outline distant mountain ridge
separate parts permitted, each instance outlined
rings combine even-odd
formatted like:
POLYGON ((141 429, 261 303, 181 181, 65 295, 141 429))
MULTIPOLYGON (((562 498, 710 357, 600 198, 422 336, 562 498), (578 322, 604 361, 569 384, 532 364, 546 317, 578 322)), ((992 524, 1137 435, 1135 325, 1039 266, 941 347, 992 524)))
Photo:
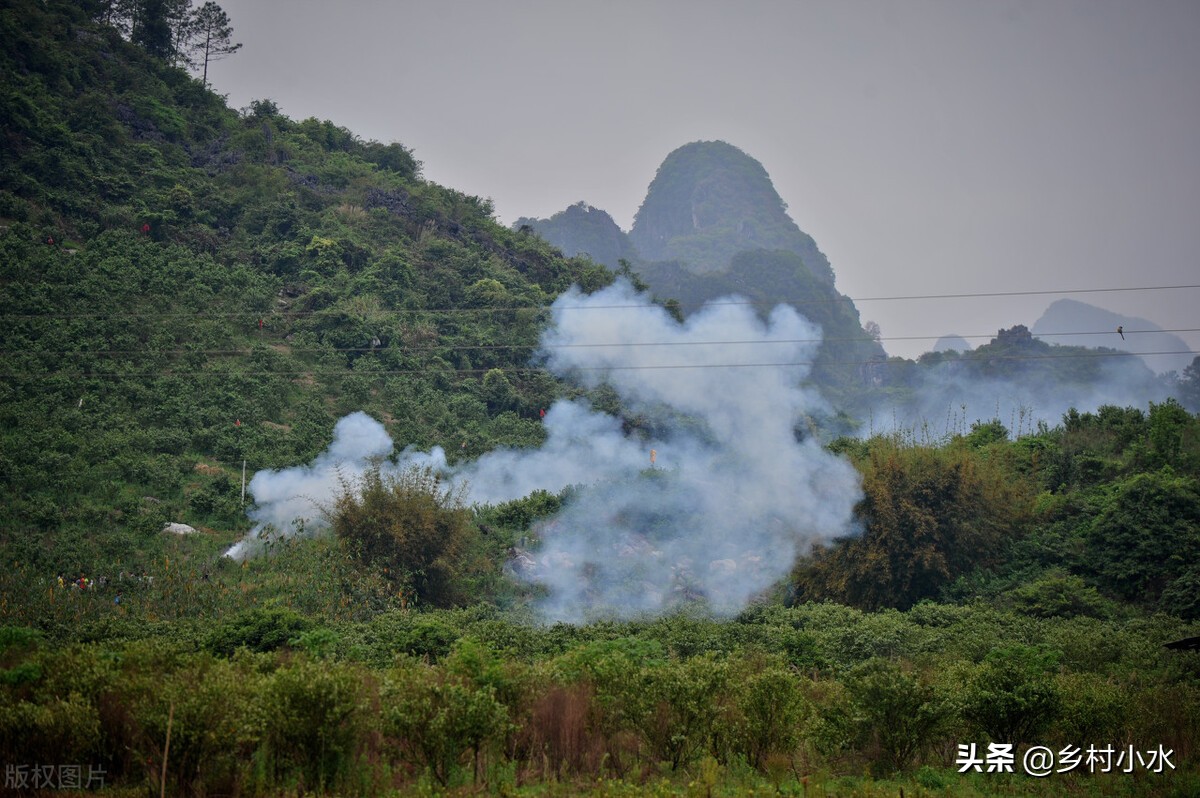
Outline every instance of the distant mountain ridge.
POLYGON ((1095 347, 1107 347, 1139 354, 1149 367, 1157 373, 1172 371, 1181 373, 1191 363, 1194 356, 1190 354, 1170 355, 1151 355, 1142 353, 1159 352, 1187 352, 1190 348, 1181 338, 1163 331, 1160 326, 1146 319, 1127 316, 1072 299, 1061 299, 1052 303, 1032 327, 1031 332, 1036 336, 1046 336, 1049 343, 1095 347), (1117 331, 1118 325, 1122 328, 1124 339, 1117 331))
POLYGON ((532 229, 571 257, 585 255, 615 271, 620 268, 620 260, 636 260, 636 252, 627 234, 621 229, 607 212, 581 201, 547 219, 541 220, 530 217, 519 218, 512 226, 516 229, 532 229))
POLYGON ((814 378, 832 394, 853 403, 857 390, 873 382, 872 364, 887 358, 882 346, 864 330, 853 301, 835 290, 832 266, 813 240, 790 218, 764 167, 743 151, 725 142, 693 142, 671 151, 657 171, 627 236, 604 211, 579 203, 547 219, 521 218, 513 227, 528 227, 570 256, 585 254, 615 270, 626 261, 659 298, 677 300, 686 315, 707 301, 731 295, 743 296, 764 311, 779 303, 790 304, 822 328, 824 337, 813 372, 814 378))
POLYGON ((833 268, 813 240, 790 218, 764 167, 745 152, 725 142, 697 141, 672 150, 657 170, 628 235, 603 211, 580 202, 546 220, 525 218, 518 221, 570 256, 584 254, 616 270, 624 261, 660 300, 675 300, 685 316, 712 299, 734 295, 746 298, 763 312, 778 304, 789 304, 822 329, 822 339, 809 377, 836 410, 858 419, 887 415, 907 425, 945 416, 949 407, 1006 417, 1017 429, 1016 419, 1032 412, 1051 421, 1076 402, 1089 408, 1105 401, 1130 405, 1169 394, 1171 385, 1156 379, 1152 371, 1184 370, 1189 356, 1121 357, 1118 352, 1186 351, 1184 343, 1143 319, 1122 316, 1068 300, 1055 303, 1031 331, 1020 324, 977 347, 956 336, 945 336, 916 361, 887 357, 880 341, 865 330, 854 302, 836 290, 833 268), (1116 331, 1118 325, 1129 331, 1124 343, 1116 331), (1057 332, 1093 335, 1049 335, 1057 332))
POLYGON ((815 278, 833 284, 833 271, 826 257, 787 214, 785 205, 762 164, 735 146, 719 141, 689 143, 671 152, 659 168, 634 219, 629 239, 644 258, 652 261, 675 260, 685 262, 689 270, 700 273, 726 270, 737 253, 754 249, 790 251, 801 257, 815 278))
POLYGON ((937 340, 930 351, 936 353, 953 351, 962 352, 970 352, 973 348, 969 342, 964 338, 956 334, 949 334, 941 337, 937 340))

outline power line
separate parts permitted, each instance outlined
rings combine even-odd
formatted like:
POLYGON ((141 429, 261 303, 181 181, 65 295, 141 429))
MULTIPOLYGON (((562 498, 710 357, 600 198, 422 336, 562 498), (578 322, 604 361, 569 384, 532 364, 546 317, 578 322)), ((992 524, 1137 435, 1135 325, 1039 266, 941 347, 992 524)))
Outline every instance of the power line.
POLYGON ((1017 296, 1029 296, 1059 294, 1080 294, 1137 291, 1193 289, 1200 288, 1200 285, 1176 285, 1174 286, 1146 286, 1123 288, 1100 288, 1082 289, 1015 291, 918 295, 871 297, 864 297, 851 300, 857 302, 876 301, 915 300, 961 298, 979 298, 1017 296))
MULTIPOLYGON (((326 315, 399 316, 410 314, 456 314, 559 310, 624 310, 662 307, 642 302, 634 304, 606 305, 564 305, 556 308, 551 305, 486 307, 368 309, 364 310, 329 308, 314 310, 289 310, 285 309, 230 311, 201 310, 193 313, 150 311, 141 312, 132 310, 120 313, 52 313, 36 314, 0 313, 0 319, 34 319, 173 318, 203 319, 208 318, 248 318, 255 319, 279 316, 293 317, 326 315)), ((771 306, 786 305, 797 306, 846 302, 905 301, 1099 293, 1198 289, 1200 284, 1143 286, 1020 291, 976 292, 964 293, 905 295, 851 298, 847 297, 791 299, 779 298, 756 300, 703 300, 679 304, 686 307, 713 306, 771 306)))

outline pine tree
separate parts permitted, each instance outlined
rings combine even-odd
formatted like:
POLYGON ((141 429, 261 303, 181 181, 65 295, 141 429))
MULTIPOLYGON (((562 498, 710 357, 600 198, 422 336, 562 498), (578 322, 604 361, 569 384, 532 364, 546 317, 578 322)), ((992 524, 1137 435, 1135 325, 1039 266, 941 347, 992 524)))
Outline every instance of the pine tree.
POLYGON ((209 0, 192 14, 190 51, 195 54, 195 63, 202 66, 202 80, 207 87, 207 71, 209 63, 236 52, 243 45, 232 42, 233 31, 228 16, 216 3, 209 0))

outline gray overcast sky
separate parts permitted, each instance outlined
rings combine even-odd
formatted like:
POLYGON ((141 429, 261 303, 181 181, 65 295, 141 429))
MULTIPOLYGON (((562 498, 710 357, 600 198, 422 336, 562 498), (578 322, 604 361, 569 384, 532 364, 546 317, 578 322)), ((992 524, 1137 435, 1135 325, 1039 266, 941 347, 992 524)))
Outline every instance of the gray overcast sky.
MULTIPOLYGON (((416 151, 428 180, 491 199, 504 224, 524 215, 546 217, 581 199, 607 210, 626 231, 658 166, 670 151, 690 141, 722 139, 762 162, 794 218, 830 258, 840 290, 852 297, 1200 284, 1200 3, 1195 0, 826 0, 791 2, 500 0, 340 0, 220 0, 244 49, 209 68, 214 87, 236 107, 269 97, 290 117, 331 119, 365 139, 400 142, 416 151)), ((884 336, 989 334, 1016 323, 1032 324, 1055 296, 1028 298, 859 303, 862 318, 879 322, 884 336)), ((1200 290, 1083 295, 1074 298, 1174 328, 1200 327, 1200 290)), ((933 343, 885 342, 890 353, 913 356, 933 343)), ((1200 334, 1180 334, 1192 349, 1200 349, 1200 334)))

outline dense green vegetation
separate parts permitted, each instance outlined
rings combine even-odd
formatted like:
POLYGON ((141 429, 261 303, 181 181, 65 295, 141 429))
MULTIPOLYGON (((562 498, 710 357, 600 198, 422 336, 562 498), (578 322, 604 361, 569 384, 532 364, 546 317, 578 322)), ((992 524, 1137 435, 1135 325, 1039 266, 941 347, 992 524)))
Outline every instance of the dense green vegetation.
POLYGON ((569 255, 584 254, 596 262, 615 270, 619 269, 622 261, 633 263, 638 260, 635 250, 626 235, 606 211, 579 202, 546 219, 521 217, 513 224, 513 228, 533 231, 569 255))
POLYGON ((88 570, 141 555, 163 522, 185 515, 219 528, 242 523, 238 484, 243 459, 251 471, 304 461, 323 448, 337 416, 361 408, 384 420, 397 441, 423 446, 454 441, 453 453, 467 457, 498 445, 531 445, 541 440, 537 414, 562 389, 544 374, 526 368, 546 301, 575 282, 596 288, 613 278, 590 260, 565 260, 537 237, 510 232, 492 221, 487 203, 420 180, 417 161, 399 144, 364 143, 330 122, 288 120, 266 100, 235 114, 180 69, 168 67, 121 39, 113 28, 91 24, 74 4, 20 4, 3 12, 4 48, 6 143, 0 163, 0 313, 4 317, 0 425, 6 546, 45 570, 88 570))
MULTIPOLYGON (((381 420, 399 445, 444 445, 451 459, 542 442, 539 410, 576 390, 528 364, 550 301, 573 283, 594 291, 615 277, 588 257, 567 258, 535 235, 497 225, 487 202, 424 181, 412 152, 397 143, 364 142, 329 121, 288 119, 267 99, 237 113, 146 40, 131 44, 112 22, 113 4, 15 0, 0 5, 0 120, 0 605, 0 759, 6 766, 77 765, 103 773, 107 795, 459 794, 734 795, 1190 795, 1200 790, 1200 660, 1162 645, 1200 632, 1200 420, 1175 401, 1065 415, 1060 424, 1010 430, 999 420, 946 431, 829 440, 861 473, 860 533, 814 550, 787 579, 732 619, 709 618, 700 597, 666 618, 540 625, 532 607, 538 589, 509 578, 506 565, 574 495, 540 492, 497 506, 467 506, 430 473, 370 471, 323 508, 329 534, 269 539, 265 554, 240 564, 219 555, 248 530, 240 473, 305 463, 328 445, 335 419, 359 409, 381 420), (1170 750, 1173 770, 1049 775, 958 772, 959 744, 1170 750), (200 529, 188 537, 161 532, 164 523, 185 520, 200 529)), ((819 283, 793 253, 762 251, 751 266, 819 283)), ((943 359, 993 369, 1003 349, 1038 345, 1014 333, 983 354, 943 359)), ((600 388, 594 405, 623 414, 614 393, 600 388)), ((1029 380, 1047 366, 1029 359, 1029 380)))

